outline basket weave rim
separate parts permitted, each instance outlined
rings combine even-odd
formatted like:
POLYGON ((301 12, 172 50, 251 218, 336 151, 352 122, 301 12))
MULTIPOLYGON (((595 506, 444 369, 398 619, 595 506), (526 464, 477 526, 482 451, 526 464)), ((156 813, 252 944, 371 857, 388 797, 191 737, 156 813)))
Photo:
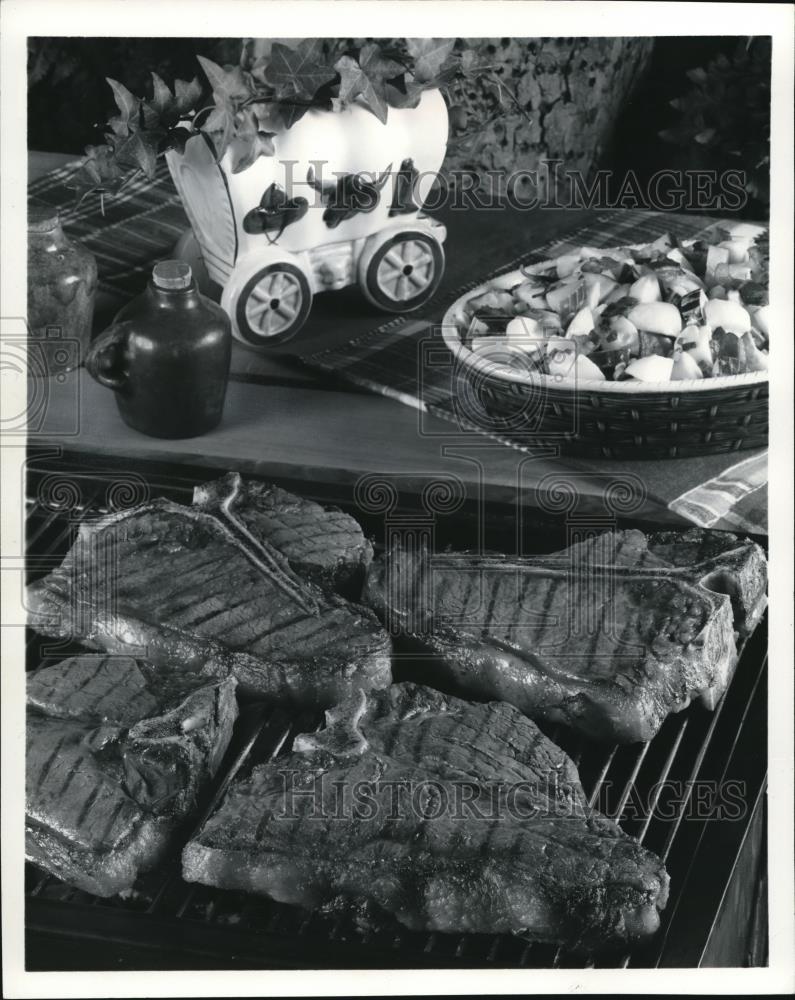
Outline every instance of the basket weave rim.
MULTIPOLYGON (((464 345, 460 335, 458 317, 465 302, 470 298, 488 289, 493 282, 487 281, 461 295, 445 312, 441 325, 442 336, 448 349, 463 365, 482 375, 514 384, 542 387, 572 392, 583 391, 628 395, 700 393, 731 388, 738 389, 768 381, 768 372, 753 372, 704 378, 661 382, 617 381, 590 379, 580 379, 566 380, 544 374, 517 371, 507 366, 481 357, 464 345)), ((515 273, 520 279, 525 276, 520 268, 514 272, 498 276, 502 280, 511 279, 515 273)))

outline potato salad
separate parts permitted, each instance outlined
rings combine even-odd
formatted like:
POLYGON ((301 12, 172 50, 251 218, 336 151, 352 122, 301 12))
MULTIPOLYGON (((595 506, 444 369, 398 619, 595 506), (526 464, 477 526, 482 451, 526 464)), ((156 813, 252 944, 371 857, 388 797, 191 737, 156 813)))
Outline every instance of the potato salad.
POLYGON ((461 319, 464 344, 472 351, 499 365, 553 377, 557 380, 673 382, 764 371, 768 369, 768 263, 767 232, 759 226, 740 224, 718 231, 713 240, 677 240, 667 235, 645 245, 604 250, 588 247, 495 279, 465 302, 461 319))

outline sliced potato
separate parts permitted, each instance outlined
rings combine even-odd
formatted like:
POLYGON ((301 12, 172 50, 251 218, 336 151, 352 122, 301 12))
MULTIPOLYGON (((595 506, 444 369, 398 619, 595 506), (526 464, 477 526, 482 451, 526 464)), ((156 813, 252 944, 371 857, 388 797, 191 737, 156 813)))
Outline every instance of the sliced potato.
POLYGON ((607 327, 600 328, 600 344, 604 350, 614 350, 626 347, 632 354, 637 354, 639 347, 639 331, 630 320, 622 316, 615 316, 607 320, 607 327))
POLYGON ((626 297, 629 296, 631 284, 619 284, 617 283, 606 298, 603 304, 610 304, 626 297))
POLYGON ((758 347, 750 331, 743 335, 742 342, 745 352, 746 371, 765 371, 769 370, 769 358, 768 354, 761 351, 758 347))
POLYGON ((685 328, 676 343, 687 351, 699 365, 710 368, 714 360, 711 346, 712 332, 710 327, 705 325, 697 326, 693 325, 685 328))
POLYGON ((615 288, 618 284, 612 276, 601 273, 589 273, 587 272, 582 274, 582 279, 588 288, 591 302, 596 295, 596 301, 592 304, 595 306, 604 301, 615 288), (596 287, 596 291, 592 290, 596 287))
POLYGON ((530 339, 541 341, 544 336, 543 328, 536 318, 528 316, 517 316, 510 320, 506 327, 505 333, 508 341, 526 341, 530 339))
POLYGON ((750 315, 743 305, 737 302, 726 299, 713 299, 708 302, 705 308, 705 323, 714 329, 721 327, 728 332, 741 336, 751 328, 751 319, 750 315))
POLYGON ((593 312, 587 305, 576 312, 569 323, 566 330, 566 336, 570 338, 577 335, 590 333, 594 328, 595 324, 593 312))
POLYGON ((628 294, 637 299, 639 303, 648 303, 661 300, 662 296, 658 278, 652 274, 645 274, 636 280, 630 287, 628 294))
POLYGON ((579 254, 569 254, 558 257, 555 262, 556 269, 558 278, 561 279, 565 278, 572 274, 579 266, 581 259, 579 254))
POLYGON ((670 376, 671 380, 682 380, 699 379, 703 378, 703 373, 696 360, 689 352, 679 349, 675 352, 673 368, 670 376))
POLYGON ((646 357, 634 359, 627 366, 625 374, 637 380, 645 382, 661 382, 670 381, 674 363, 673 357, 665 358, 658 355, 651 355, 646 357))
POLYGON ((764 305, 755 310, 752 316, 752 326, 769 338, 768 317, 769 319, 769 305, 764 305))
POLYGON ((728 263, 733 264, 746 263, 748 260, 748 251, 752 241, 750 239, 735 238, 719 243, 718 246, 727 250, 728 254, 728 263))
POLYGON ((638 330, 674 337, 680 333, 682 328, 681 316, 678 309, 672 303, 658 302, 651 303, 639 303, 628 313, 627 318, 635 325, 638 330))
POLYGON ((606 377, 602 370, 588 357, 578 354, 574 366, 574 374, 578 380, 601 381, 605 381, 606 377))
POLYGON ((569 278, 547 290, 546 295, 546 301, 548 308, 557 313, 564 314, 577 311, 586 304, 592 307, 598 303, 589 300, 587 286, 580 279, 574 280, 569 278))

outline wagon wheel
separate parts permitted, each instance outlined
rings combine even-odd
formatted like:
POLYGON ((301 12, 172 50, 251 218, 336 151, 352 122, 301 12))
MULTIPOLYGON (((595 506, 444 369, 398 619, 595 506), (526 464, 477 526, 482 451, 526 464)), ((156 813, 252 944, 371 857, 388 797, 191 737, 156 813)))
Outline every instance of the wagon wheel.
POLYGON ((306 277, 300 269, 291 263, 285 262, 268 265, 255 273, 245 284, 237 300, 235 314, 240 337, 251 346, 266 348, 286 342, 302 327, 311 309, 312 293, 306 277))
POLYGON ((407 312, 417 308, 429 299, 436 290, 444 272, 444 256, 442 248, 434 238, 420 231, 403 231, 384 241, 369 253, 365 251, 360 262, 360 286, 366 298, 381 309, 394 312, 407 312))

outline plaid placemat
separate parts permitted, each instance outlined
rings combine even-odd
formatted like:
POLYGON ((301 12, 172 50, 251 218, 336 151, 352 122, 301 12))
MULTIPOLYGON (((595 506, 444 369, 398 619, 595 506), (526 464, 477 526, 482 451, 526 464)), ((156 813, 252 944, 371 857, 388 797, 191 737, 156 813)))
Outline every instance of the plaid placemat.
POLYGON ((768 453, 764 450, 733 465, 706 481, 690 489, 669 504, 669 509, 702 527, 712 528, 718 525, 725 528, 734 528, 739 531, 756 532, 760 530, 760 525, 767 526, 767 503, 768 453))
POLYGON ((95 255, 98 266, 100 289, 118 298, 130 298, 141 290, 150 274, 153 263, 170 255, 174 245, 189 225, 166 164, 160 160, 153 183, 140 178, 130 182, 119 194, 104 199, 104 207, 98 195, 90 195, 78 207, 75 192, 67 185, 78 164, 77 160, 48 173, 28 186, 28 197, 58 207, 65 229, 95 255))

